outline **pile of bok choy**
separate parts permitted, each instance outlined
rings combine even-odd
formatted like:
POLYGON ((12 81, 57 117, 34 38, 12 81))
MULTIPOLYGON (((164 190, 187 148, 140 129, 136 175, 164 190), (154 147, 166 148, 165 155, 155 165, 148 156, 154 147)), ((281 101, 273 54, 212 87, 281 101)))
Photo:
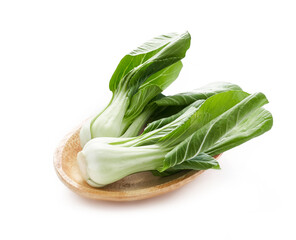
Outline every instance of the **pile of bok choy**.
POLYGON ((263 93, 248 94, 235 84, 221 82, 213 83, 192 91, 169 96, 165 96, 160 93, 177 78, 182 67, 181 61, 190 45, 190 36, 187 32, 181 35, 175 34, 163 35, 151 40, 124 57, 120 62, 109 83, 109 87, 113 94, 111 101, 105 109, 90 120, 80 130, 80 141, 83 148, 77 155, 78 164, 82 175, 89 185, 96 187, 101 187, 114 182, 131 174, 144 171, 152 171, 154 175, 166 176, 184 170, 220 169, 219 164, 213 157, 262 134, 271 129, 273 122, 272 115, 262 107, 269 102, 263 93), (145 125, 144 131, 138 135, 145 125))

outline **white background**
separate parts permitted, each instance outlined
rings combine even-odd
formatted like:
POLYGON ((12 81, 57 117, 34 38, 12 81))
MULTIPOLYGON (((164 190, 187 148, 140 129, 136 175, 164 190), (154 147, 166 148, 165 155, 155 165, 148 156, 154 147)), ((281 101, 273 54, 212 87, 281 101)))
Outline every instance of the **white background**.
POLYGON ((0 1, 0 41, 1 167, 0 180, 1 184, 0 213, 1 224, 0 239, 214 239, 295 239, 296 165, 295 151, 296 147, 295 134, 296 26, 295 1, 250 0, 246 1, 163 1, 159 0, 139 1, 12 1, 0 1), (55 148, 63 137, 85 119, 103 107, 111 97, 108 87, 109 80, 119 61, 125 54, 152 37, 174 31, 181 32, 189 30, 192 36, 191 48, 183 62, 184 66, 179 78, 164 93, 169 94, 193 89, 214 81, 228 81, 238 84, 248 92, 263 91, 271 103, 266 107, 274 114, 274 128, 264 135, 224 154, 219 161, 223 170, 210 170, 178 191, 149 200, 127 203, 111 203, 84 199, 73 193, 62 184, 55 174, 52 161, 55 148))

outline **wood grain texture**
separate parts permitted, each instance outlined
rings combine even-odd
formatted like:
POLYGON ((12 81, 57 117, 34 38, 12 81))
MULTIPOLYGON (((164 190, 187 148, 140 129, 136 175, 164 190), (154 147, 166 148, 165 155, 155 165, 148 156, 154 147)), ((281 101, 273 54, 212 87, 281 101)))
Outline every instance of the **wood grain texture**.
POLYGON ((84 197, 98 200, 119 201, 131 201, 144 199, 153 197, 170 192, 177 189, 190 182, 204 171, 194 171, 192 170, 184 171, 165 177, 158 177, 149 172, 144 172, 133 174, 102 188, 95 188, 88 185, 83 179, 80 174, 80 171, 76 160, 77 154, 81 150, 79 138, 79 133, 80 127, 79 127, 65 137, 57 148, 54 157, 54 167, 61 181, 69 188, 76 193, 84 197))

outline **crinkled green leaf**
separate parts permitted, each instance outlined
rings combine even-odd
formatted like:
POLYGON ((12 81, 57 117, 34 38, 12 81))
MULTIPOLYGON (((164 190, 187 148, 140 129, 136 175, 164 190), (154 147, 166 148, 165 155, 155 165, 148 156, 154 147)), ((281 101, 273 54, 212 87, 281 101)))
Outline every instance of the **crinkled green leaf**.
POLYGON ((156 96, 159 94, 174 81, 175 81, 179 74, 182 68, 182 63, 183 62, 179 61, 172 65, 167 67, 156 73, 150 76, 139 88, 136 94, 132 96, 130 105, 127 112, 126 113, 127 116, 133 116, 137 115, 142 111, 149 101, 150 101, 156 96))
POLYGON ((157 176, 168 176, 176 173, 182 170, 199 170, 216 169, 220 169, 220 166, 216 159, 210 155, 209 155, 205 153, 200 153, 200 154, 193 158, 185 161, 180 164, 170 168, 162 172, 157 171, 153 171, 152 173, 157 176))
POLYGON ((177 106, 188 105, 199 99, 206 99, 218 93, 219 93, 231 90, 242 90, 239 86, 231 83, 223 82, 215 82, 194 90, 192 92, 188 92, 176 94, 171 96, 167 96, 163 98, 156 101, 157 106, 177 106))
POLYGON ((131 94, 138 87, 142 84, 153 74, 179 61, 185 57, 186 52, 190 46, 190 35, 187 31, 186 33, 180 35, 175 38, 168 44, 153 56, 143 63, 137 67, 133 69, 127 78, 123 80, 122 84, 126 84, 125 81, 127 82, 127 86, 130 90, 131 94))
POLYGON ((178 35, 177 33, 170 33, 170 34, 158 36, 159 37, 154 38, 147 42, 142 45, 135 50, 128 54, 121 60, 111 78, 109 85, 110 90, 113 92, 117 89, 119 83, 124 76, 133 69, 149 59, 163 48, 170 42, 175 39, 178 35))
POLYGON ((270 130, 273 124, 273 119, 271 113, 263 108, 259 108, 242 121, 230 131, 220 140, 208 149, 207 153, 213 156, 219 154, 237 146, 251 139, 261 135, 267 131, 270 130))
POLYGON ((197 170, 216 169, 220 169, 220 168, 219 164, 214 157, 205 153, 201 153, 196 156, 177 165, 176 165, 168 170, 183 170, 188 169, 197 170))
MULTIPOLYGON (((250 95, 246 97, 237 103, 236 103, 235 97, 239 91, 231 91, 218 94, 208 99, 202 106, 206 106, 206 102, 210 102, 209 109, 209 113, 205 112, 200 116, 201 120, 198 121, 204 122, 198 130, 184 141, 179 144, 166 154, 162 171, 181 163, 196 156, 202 152, 207 152, 210 148, 224 137, 243 121, 247 118, 251 118, 256 110, 268 102, 268 101, 263 93, 258 93, 250 95), (221 95, 227 96, 229 94, 233 96, 233 100, 234 106, 217 115, 212 106, 216 105, 216 109, 225 105, 225 100, 230 101, 230 98, 221 99, 221 95), (213 114, 217 116, 208 118, 208 116, 213 114), (208 120, 204 121, 203 119, 211 119, 210 123, 208 120)), ((198 111, 205 110, 200 107, 198 111)))
POLYGON ((177 113, 168 117, 162 118, 158 120, 152 122, 148 124, 146 128, 145 128, 143 133, 145 134, 146 133, 152 131, 156 129, 158 129, 168 124, 169 123, 173 122, 175 120, 187 111, 190 107, 195 107, 196 109, 206 100, 198 100, 196 101, 190 105, 186 107, 177 113))

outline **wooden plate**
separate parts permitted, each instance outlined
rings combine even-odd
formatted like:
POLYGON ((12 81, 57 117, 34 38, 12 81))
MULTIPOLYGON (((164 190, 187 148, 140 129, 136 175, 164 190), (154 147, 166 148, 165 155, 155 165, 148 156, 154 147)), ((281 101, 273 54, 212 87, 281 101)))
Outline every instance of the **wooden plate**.
POLYGON ((154 197, 177 189, 190 182, 204 171, 183 171, 167 177, 158 177, 153 175, 149 172, 143 172, 134 174, 126 177, 116 182, 101 188, 95 188, 88 185, 81 176, 76 159, 77 153, 81 150, 79 136, 79 132, 80 128, 78 128, 65 137, 56 150, 54 157, 54 166, 58 176, 65 185, 78 194, 84 197, 93 199, 115 201, 131 201, 144 199, 154 197))

